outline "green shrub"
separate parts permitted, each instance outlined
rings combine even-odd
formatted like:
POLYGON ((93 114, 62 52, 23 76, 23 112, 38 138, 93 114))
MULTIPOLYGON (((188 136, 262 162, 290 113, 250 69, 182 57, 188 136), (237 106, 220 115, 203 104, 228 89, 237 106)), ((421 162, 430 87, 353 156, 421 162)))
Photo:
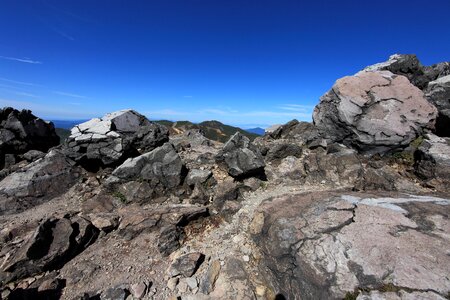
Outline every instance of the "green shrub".
POLYGON ((117 198, 121 203, 126 204, 128 203, 127 199, 125 195, 118 191, 117 191, 113 193, 113 196, 117 198))

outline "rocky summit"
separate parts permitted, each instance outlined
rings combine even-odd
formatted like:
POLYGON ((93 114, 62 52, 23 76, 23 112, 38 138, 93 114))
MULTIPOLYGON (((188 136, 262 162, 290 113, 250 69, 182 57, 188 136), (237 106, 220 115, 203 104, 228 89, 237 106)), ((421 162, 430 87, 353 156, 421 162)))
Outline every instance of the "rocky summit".
POLYGON ((67 140, 59 144, 53 125, 34 116, 29 112, 6 108, 0 111, 0 299, 314 299, 450 299, 450 205, 449 62, 424 67, 414 55, 393 55, 387 61, 370 66, 353 75, 339 79, 321 99, 314 110, 312 123, 293 120, 283 125, 273 126, 261 137, 247 136, 238 130, 229 134, 224 142, 207 139, 204 128, 165 122, 154 123, 134 110, 117 111, 75 126, 67 140))

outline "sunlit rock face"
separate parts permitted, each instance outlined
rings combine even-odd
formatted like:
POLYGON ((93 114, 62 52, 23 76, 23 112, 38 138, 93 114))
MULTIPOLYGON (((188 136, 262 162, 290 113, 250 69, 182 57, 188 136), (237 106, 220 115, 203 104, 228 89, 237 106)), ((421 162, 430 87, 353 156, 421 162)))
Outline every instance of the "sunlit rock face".
POLYGON ((422 91, 410 83, 407 77, 396 75, 388 71, 367 72, 363 71, 353 76, 345 77, 337 80, 332 89, 323 96, 314 111, 313 119, 322 136, 334 142, 341 142, 354 147, 362 152, 371 154, 388 152, 394 149, 405 147, 426 129, 433 129, 437 113, 436 108, 426 100, 422 91))
POLYGON ((69 137, 66 142, 66 149, 67 155, 87 168, 94 168, 98 165, 110 166, 119 164, 127 158, 139 155, 139 150, 150 151, 168 141, 168 132, 165 127, 151 122, 142 115, 132 110, 123 110, 108 114, 101 118, 95 118, 78 125, 73 128, 69 137))

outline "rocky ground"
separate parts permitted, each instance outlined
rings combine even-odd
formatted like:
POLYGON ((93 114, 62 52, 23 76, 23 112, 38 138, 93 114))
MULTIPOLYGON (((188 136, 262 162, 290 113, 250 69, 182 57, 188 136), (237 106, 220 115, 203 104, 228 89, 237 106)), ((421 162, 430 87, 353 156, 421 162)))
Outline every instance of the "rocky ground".
POLYGON ((386 62, 371 66, 353 76, 340 79, 321 100, 314 113, 314 123, 293 121, 275 128, 253 141, 237 132, 224 144, 208 140, 198 129, 170 135, 166 127, 151 122, 135 111, 124 110, 78 125, 62 145, 53 148, 54 127, 27 113, 5 108, 0 114, 2 127, 0 153, 6 163, 2 165, 0 187, 0 299, 420 299, 449 299, 450 295, 450 140, 442 126, 447 121, 448 87, 445 83, 450 71, 448 62, 424 68, 413 55, 394 55, 386 62), (51 142, 37 147, 25 142, 31 124, 39 124, 43 135, 48 130, 51 142), (26 114, 26 121, 17 117, 26 114))

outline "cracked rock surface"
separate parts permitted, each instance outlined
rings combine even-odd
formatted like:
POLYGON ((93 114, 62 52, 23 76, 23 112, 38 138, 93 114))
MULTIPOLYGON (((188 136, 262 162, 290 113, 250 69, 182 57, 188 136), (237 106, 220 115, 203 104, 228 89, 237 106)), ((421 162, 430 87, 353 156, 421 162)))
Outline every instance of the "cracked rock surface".
POLYGON ((142 115, 132 110, 123 110, 108 114, 101 118, 95 118, 76 126, 71 130, 71 134, 66 141, 65 148, 66 154, 80 164, 89 169, 95 169, 99 166, 112 166, 120 164, 127 158, 139 155, 139 150, 144 151, 150 151, 163 144, 168 141, 168 131, 165 127, 151 122, 142 115))
POLYGON ((423 92, 409 82, 406 77, 394 74, 388 71, 381 71, 371 72, 363 71, 353 76, 345 77, 337 80, 332 89, 321 98, 313 113, 313 120, 323 137, 335 142, 340 142, 357 148, 362 152, 373 154, 382 153, 406 146, 425 130, 434 128, 434 124, 437 114, 437 109, 425 99, 423 92))
POLYGON ((272 276, 275 288, 289 299, 341 299, 356 289, 380 291, 389 287, 405 292, 430 293, 438 298, 447 295, 450 288, 450 277, 445 275, 450 267, 448 251, 450 223, 448 219, 450 200, 426 196, 367 194, 352 194, 328 192, 280 196, 262 203, 254 216, 262 216, 253 220, 254 239, 265 255, 262 264, 268 267, 268 274, 272 276))

